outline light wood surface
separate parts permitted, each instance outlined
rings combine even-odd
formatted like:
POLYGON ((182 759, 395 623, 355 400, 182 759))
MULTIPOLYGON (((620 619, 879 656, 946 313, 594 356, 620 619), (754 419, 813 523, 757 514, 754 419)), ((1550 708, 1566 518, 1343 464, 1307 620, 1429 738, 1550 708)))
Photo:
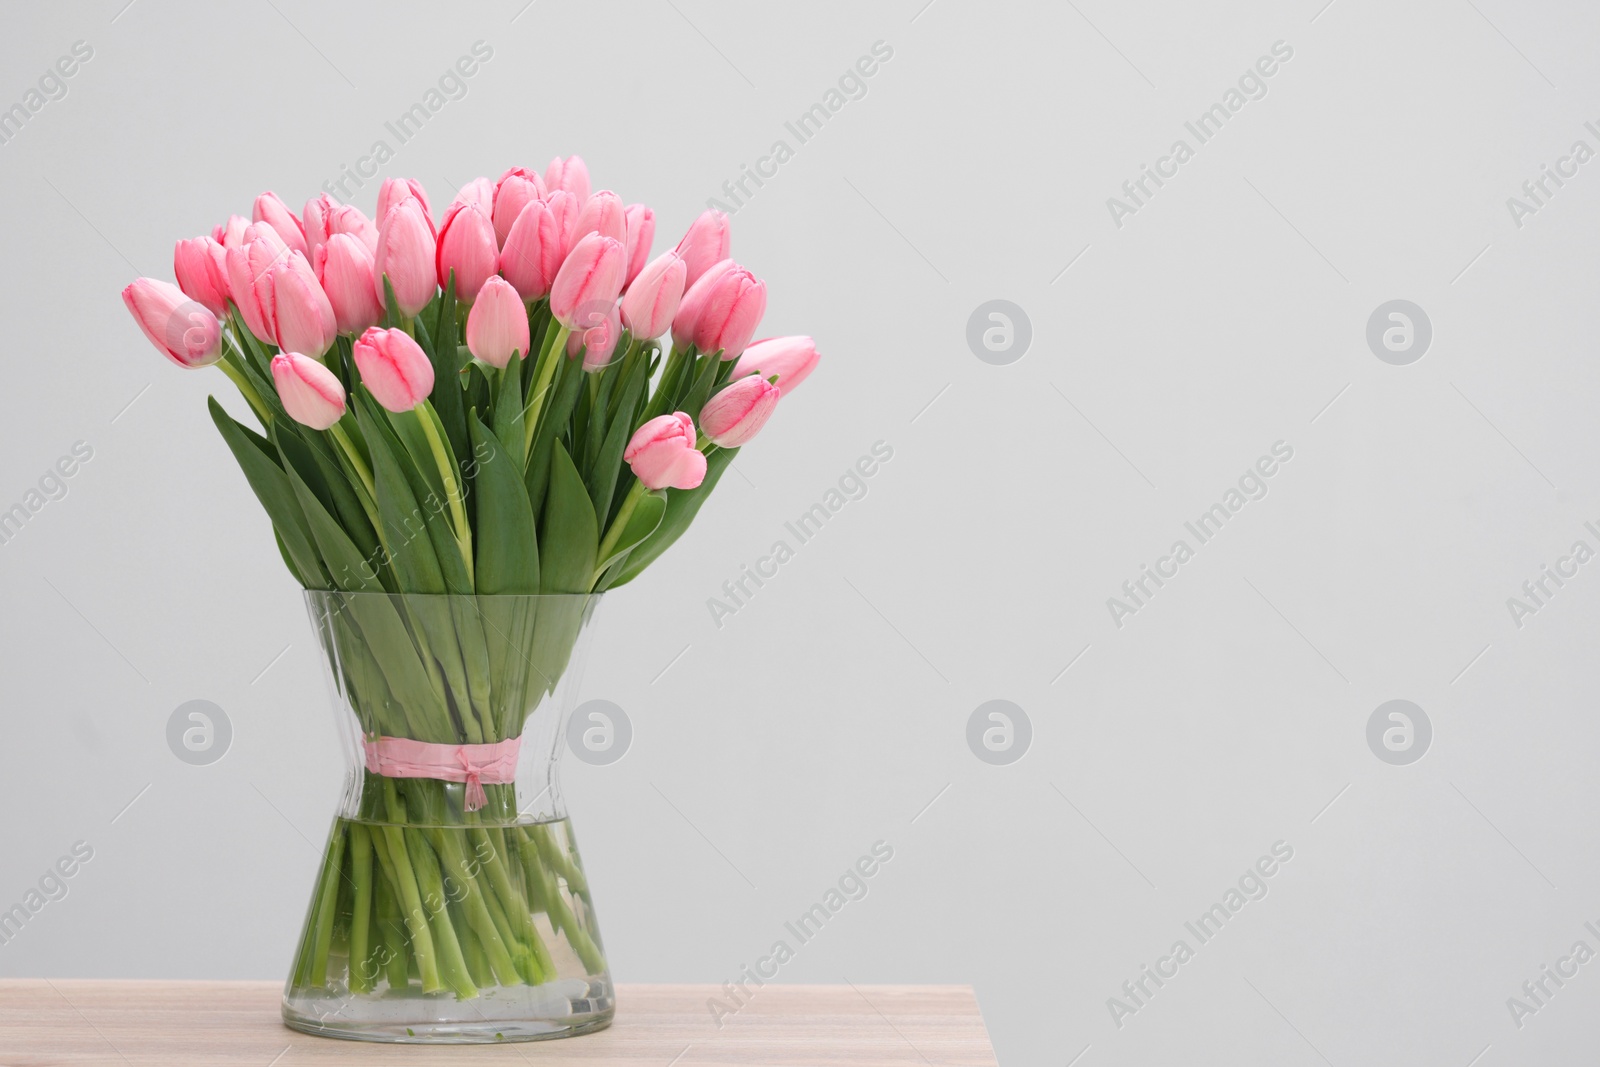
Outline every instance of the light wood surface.
POLYGON ((707 998, 723 995, 717 986, 620 985, 616 1022, 600 1033, 562 1040, 492 1046, 420 1047, 370 1044, 301 1035, 284 1028, 279 1019, 280 984, 264 982, 194 982, 0 979, 0 1067, 190 1067, 293 1067, 304 1064, 512 1064, 656 1067, 727 1065, 993 1067, 996 1063, 975 996, 968 986, 766 986, 719 1030, 707 1007, 707 998))

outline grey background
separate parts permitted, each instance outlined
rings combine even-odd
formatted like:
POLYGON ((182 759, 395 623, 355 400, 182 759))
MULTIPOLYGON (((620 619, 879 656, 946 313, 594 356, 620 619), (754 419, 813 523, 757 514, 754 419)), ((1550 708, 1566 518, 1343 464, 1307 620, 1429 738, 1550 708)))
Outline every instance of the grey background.
POLYGON ((615 700, 633 720, 633 749, 609 767, 566 761, 565 782, 619 980, 723 982, 751 963, 877 839, 895 857, 781 974, 783 982, 972 982, 1003 1063, 1570 1064, 1593 1062, 1600 964, 1592 961, 1519 1029, 1505 1002, 1600 920, 1593 640, 1600 604, 1600 562, 1591 562, 1519 629, 1504 602, 1600 519, 1596 280, 1600 161, 1591 161, 1519 229, 1505 203, 1600 118, 1600 9, 1576 3, 1461 0, 998 5, 959 0, 771 5, 665 0, 628 4, 340 5, 274 0, 239 6, 114 1, 13 9, 0 47, 6 107, 78 39, 95 55, 0 153, 5 212, 2 507, 10 507, 79 439, 95 456, 0 554, 5 679, 0 904, 16 902, 79 839, 95 856, 0 954, 0 975, 279 978, 287 965, 342 770, 311 631, 258 508, 205 415, 204 394, 232 392, 220 373, 180 373, 149 348, 116 298, 136 274, 170 277, 172 241, 205 231, 270 187, 298 207, 481 38, 495 55, 380 174, 417 176, 440 207, 469 178, 578 151, 603 187, 656 207, 660 249, 879 39, 895 55, 734 217, 734 254, 770 282, 766 333, 812 333, 825 353, 674 552, 604 606, 581 697, 615 700), (1295 456, 1136 616, 1116 628, 1105 603, 1280 439, 1295 456), (1114 226, 1105 202, 1280 39, 1294 58, 1135 215, 1114 226), (715 627, 706 603, 880 439, 895 456, 747 606, 715 627), (1116 1027, 1106 1004, 1279 839, 1295 858, 1136 1015, 1116 1027), (214 700, 232 720, 232 750, 212 766, 186 766, 166 748, 167 717, 191 699, 214 700), (967 717, 990 699, 1014 700, 1032 719, 1032 750, 1008 767, 983 764, 966 746, 967 717), (1009 367, 981 363, 964 342, 968 314, 992 298, 1027 309, 1033 347, 1009 367), (1372 709, 1402 697, 1431 717, 1432 750, 1409 767, 1381 763, 1364 739, 1372 709), (1433 346, 1409 367, 1381 363, 1364 342, 1372 309, 1400 298, 1427 310, 1433 346))

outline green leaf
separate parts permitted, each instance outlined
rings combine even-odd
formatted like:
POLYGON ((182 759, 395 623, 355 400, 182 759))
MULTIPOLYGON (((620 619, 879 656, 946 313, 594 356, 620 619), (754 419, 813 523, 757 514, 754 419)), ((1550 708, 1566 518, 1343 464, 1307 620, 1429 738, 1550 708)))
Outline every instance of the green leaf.
POLYGON ((603 443, 599 448, 589 475, 588 482, 591 498, 597 516, 608 516, 622 465, 622 455, 634 430, 633 415, 647 381, 647 365, 641 360, 630 367, 628 378, 622 390, 622 398, 603 443))
POLYGON ((306 588, 327 588, 327 576, 315 548, 307 522, 287 477, 275 456, 262 446, 268 444, 265 439, 249 431, 230 416, 213 397, 208 405, 213 419, 270 519, 287 555, 293 562, 291 570, 306 588))
POLYGON ((533 505, 536 519, 540 518, 546 499, 546 490, 550 474, 552 446, 566 428, 570 414, 584 383, 585 376, 579 360, 569 359, 559 354, 555 357, 563 360, 557 366, 550 396, 540 417, 528 463, 526 479, 530 501, 533 505))
POLYGON ((666 513, 668 505, 668 493, 664 490, 654 490, 646 493, 640 497, 611 554, 597 565, 597 571, 603 571, 610 567, 658 529, 666 513))
POLYGON ((379 533, 399 591, 407 593, 446 593, 443 576, 425 516, 404 470, 405 450, 388 426, 383 414, 366 390, 357 391, 354 406, 371 456, 377 506, 382 525, 379 533))
POLYGON ((545 593, 588 593, 593 580, 599 536, 596 516, 587 491, 566 449, 557 440, 551 453, 549 485, 541 538, 541 591, 545 593))
POLYGON ((693 383, 673 410, 681 410, 687 413, 698 422, 701 410, 709 398, 716 379, 722 367, 722 361, 714 355, 703 357, 704 362, 698 367, 693 383))
POLYGON ((518 472, 524 471, 526 458, 523 451, 525 443, 525 421, 521 375, 524 359, 514 356, 500 374, 492 419, 493 432, 514 461, 518 472))
POLYGON ((694 490, 673 490, 669 493, 666 513, 659 527, 632 552, 614 581, 608 587, 615 588, 633 579, 677 540, 684 533, 739 450, 735 449, 716 449, 707 458, 707 474, 701 485, 694 490))
MULTIPOLYGON (((309 529, 329 572, 333 588, 349 592, 385 592, 377 573, 376 561, 365 557, 338 522, 333 518, 317 495, 291 464, 285 472, 308 522, 309 529)), ((275 429, 273 435, 283 452, 284 440, 289 436, 275 429)))
POLYGON ((402 324, 402 317, 399 310, 399 305, 392 282, 386 272, 383 276, 385 298, 384 303, 384 318, 382 324, 383 328, 387 329, 400 328, 402 324))
POLYGON ((419 342, 427 353, 434 368, 435 382, 430 398, 452 449, 458 457, 468 454, 470 446, 466 410, 462 393, 461 365, 456 342, 455 303, 448 286, 440 298, 439 314, 431 335, 420 316, 415 323, 419 342))
POLYGON ((481 595, 540 593, 540 562, 534 518, 518 462, 506 444, 474 416, 470 423, 477 462, 476 511, 476 592, 481 595))

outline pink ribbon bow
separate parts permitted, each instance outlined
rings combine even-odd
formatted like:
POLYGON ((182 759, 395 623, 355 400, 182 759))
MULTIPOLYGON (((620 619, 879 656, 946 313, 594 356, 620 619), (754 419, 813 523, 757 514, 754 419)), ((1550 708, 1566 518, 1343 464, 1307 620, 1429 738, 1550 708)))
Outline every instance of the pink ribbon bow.
POLYGON ((427 743, 405 738, 381 736, 364 740, 365 764, 370 772, 392 778, 431 778, 445 781, 466 783, 465 811, 480 810, 488 801, 482 784, 509 784, 515 780, 521 737, 490 744, 466 744, 460 745, 427 743))

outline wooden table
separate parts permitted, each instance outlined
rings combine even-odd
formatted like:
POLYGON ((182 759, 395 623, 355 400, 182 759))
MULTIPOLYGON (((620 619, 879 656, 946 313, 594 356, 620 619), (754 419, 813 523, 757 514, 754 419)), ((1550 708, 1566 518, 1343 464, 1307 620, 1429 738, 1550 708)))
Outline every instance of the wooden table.
POLYGON ((766 986, 719 1030, 706 1006, 708 998, 722 995, 719 987, 682 985, 620 985, 616 1022, 602 1033, 553 1041, 487 1046, 424 1047, 370 1044, 307 1036, 285 1029, 279 1020, 280 983, 0 979, 0 1067, 188 1067, 292 1067, 303 1064, 512 1064, 662 1067, 695 1067, 700 1064, 949 1067, 993 1067, 996 1063, 973 990, 959 986, 766 986))

